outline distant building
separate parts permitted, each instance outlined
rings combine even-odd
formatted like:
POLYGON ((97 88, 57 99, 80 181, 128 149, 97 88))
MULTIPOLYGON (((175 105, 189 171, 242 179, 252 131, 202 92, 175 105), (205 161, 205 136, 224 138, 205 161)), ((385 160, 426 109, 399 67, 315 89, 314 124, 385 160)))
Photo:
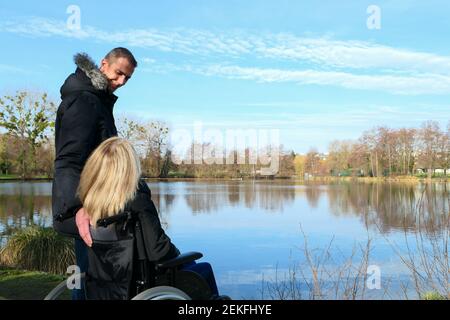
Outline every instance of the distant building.
MULTIPOLYGON (((446 169, 441 168, 437 168, 433 170, 434 175, 435 174, 443 174, 450 175, 450 168, 446 169)), ((417 174, 426 174, 428 171, 428 169, 424 168, 417 168, 416 171, 417 174)))

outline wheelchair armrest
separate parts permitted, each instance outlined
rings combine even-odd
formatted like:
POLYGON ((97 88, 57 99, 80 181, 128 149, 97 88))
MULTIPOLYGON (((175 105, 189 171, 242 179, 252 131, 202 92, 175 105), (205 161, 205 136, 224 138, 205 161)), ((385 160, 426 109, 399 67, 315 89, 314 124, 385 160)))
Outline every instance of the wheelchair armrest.
POLYGON ((197 260, 204 256, 203 255, 203 254, 199 252, 186 252, 174 258, 164 261, 157 263, 156 266, 158 269, 165 268, 171 268, 179 266, 183 264, 197 260))

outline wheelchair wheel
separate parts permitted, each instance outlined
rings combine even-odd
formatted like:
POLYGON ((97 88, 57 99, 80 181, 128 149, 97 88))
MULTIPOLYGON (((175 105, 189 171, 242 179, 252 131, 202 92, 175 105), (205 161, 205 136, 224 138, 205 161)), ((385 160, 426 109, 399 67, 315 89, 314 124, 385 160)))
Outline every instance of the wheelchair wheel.
POLYGON ((132 298, 132 300, 192 300, 187 294, 180 290, 174 287, 166 286, 159 286, 157 287, 151 288, 144 291, 132 298))
MULTIPOLYGON (((47 294, 44 298, 44 300, 56 300, 64 293, 68 290, 69 290, 67 287, 67 280, 64 280, 61 282, 47 294)), ((86 274, 82 273, 80 275, 80 281, 84 281, 85 277, 85 275, 86 274)))
POLYGON ((67 288, 66 280, 65 280, 61 282, 47 294, 44 298, 44 300, 57 300, 58 298, 67 288))

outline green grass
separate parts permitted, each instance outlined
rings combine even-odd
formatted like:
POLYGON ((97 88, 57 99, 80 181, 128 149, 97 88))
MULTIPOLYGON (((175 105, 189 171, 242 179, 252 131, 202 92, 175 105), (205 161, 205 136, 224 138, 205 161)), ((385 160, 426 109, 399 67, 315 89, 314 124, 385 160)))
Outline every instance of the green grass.
MULTIPOLYGON (((21 300, 41 300, 59 283, 64 280, 63 276, 36 271, 17 270, 0 266, 0 299, 21 300)), ((67 290, 61 298, 64 299, 70 299, 70 292, 67 290)))
POLYGON ((17 175, 10 175, 0 174, 0 180, 3 179, 18 179, 21 178, 17 175))
POLYGON ((428 292, 424 294, 422 298, 424 300, 446 300, 448 299, 444 296, 436 292, 428 292))
MULTIPOLYGON (((0 174, 0 180, 23 180, 21 177, 20 175, 14 174, 4 175, 6 174, 0 174)), ((24 179, 25 180, 29 180, 40 179, 40 180, 44 179, 48 179, 49 180, 53 178, 46 175, 36 175, 34 176, 28 177, 24 179)))

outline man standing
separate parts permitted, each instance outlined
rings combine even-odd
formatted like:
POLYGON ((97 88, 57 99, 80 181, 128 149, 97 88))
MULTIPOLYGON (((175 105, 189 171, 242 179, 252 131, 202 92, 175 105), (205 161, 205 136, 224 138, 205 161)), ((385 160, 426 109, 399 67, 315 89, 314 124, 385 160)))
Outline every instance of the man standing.
MULTIPOLYGON (((129 49, 119 47, 112 50, 103 58, 99 69, 90 57, 85 53, 76 54, 74 60, 77 67, 76 71, 67 78, 60 91, 62 101, 58 109, 55 127, 55 145, 56 151, 54 179, 52 189, 52 206, 55 230, 61 233, 75 238, 75 249, 77 264, 84 273, 87 269, 87 250, 86 245, 91 246, 92 241, 89 229, 89 218, 76 194, 81 172, 89 155, 101 142, 117 134, 113 114, 113 107, 117 99, 113 92, 125 84, 131 77, 138 64, 129 49)), ((84 299, 84 290, 74 290, 73 299, 84 299)))

